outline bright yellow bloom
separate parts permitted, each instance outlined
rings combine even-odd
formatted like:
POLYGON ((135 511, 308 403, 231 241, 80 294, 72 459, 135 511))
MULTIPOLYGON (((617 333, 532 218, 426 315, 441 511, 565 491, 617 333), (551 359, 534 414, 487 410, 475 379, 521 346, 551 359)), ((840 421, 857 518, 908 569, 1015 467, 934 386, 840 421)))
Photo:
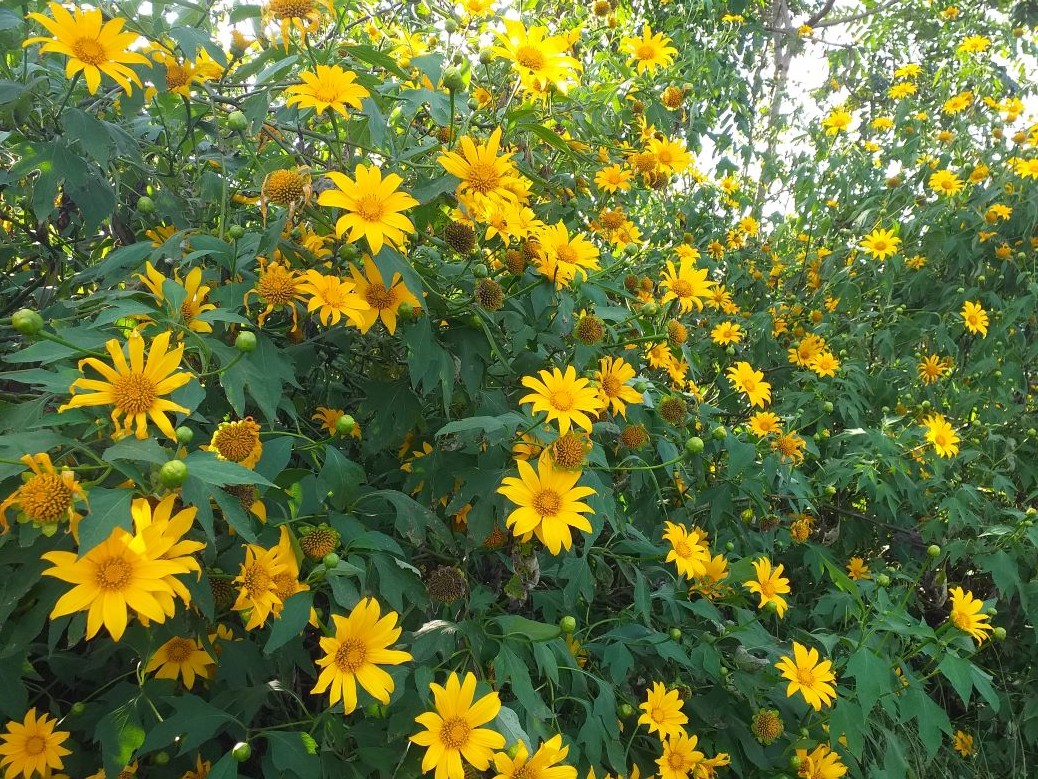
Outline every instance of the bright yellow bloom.
POLYGON ((365 255, 363 259, 364 274, 352 262, 349 269, 355 285, 355 294, 368 303, 368 308, 360 312, 361 324, 358 325, 362 333, 366 333, 379 319, 391 334, 395 333, 400 305, 406 303, 417 309, 422 305, 417 297, 406 287, 399 272, 394 273, 391 283, 387 289, 380 271, 370 257, 365 255))
POLYGON ((740 343, 743 339, 745 334, 740 324, 729 321, 725 321, 714 327, 711 332, 711 338, 713 342, 720 345, 735 344, 740 343))
POLYGON ((494 751, 502 748, 506 742, 504 736, 491 729, 479 727, 494 720, 501 708, 500 698, 496 692, 491 692, 474 701, 477 683, 476 676, 467 672, 463 681, 453 671, 444 687, 431 682, 430 686, 436 710, 420 714, 415 721, 425 729, 411 737, 411 742, 428 748, 422 760, 422 771, 427 773, 435 769, 435 779, 464 779, 465 773, 462 758, 479 771, 485 771, 489 766, 494 751))
MULTIPOLYGON (((190 270, 185 280, 181 281, 178 274, 174 270, 174 283, 182 287, 184 292, 179 309, 180 318, 191 331, 203 333, 211 333, 213 329, 211 324, 198 318, 203 313, 216 309, 216 305, 205 302, 211 287, 202 285, 202 269, 197 267, 190 270)), ((168 279, 147 261, 145 274, 136 274, 142 283, 151 291, 157 302, 161 303, 165 301, 164 284, 168 279)))
POLYGON ((692 154, 686 149, 684 140, 680 139, 676 141, 664 138, 660 139, 654 137, 647 143, 647 151, 652 154, 655 158, 658 169, 667 174, 676 173, 682 173, 692 165, 692 154))
POLYGON ((854 556, 849 559, 847 566, 849 578, 853 580, 865 580, 872 579, 868 566, 861 557, 854 556))
POLYGON ((293 28, 297 29, 305 38, 307 34, 316 33, 320 28, 322 20, 322 8, 328 13, 334 15, 334 9, 331 0, 269 0, 264 7, 263 18, 277 23, 280 29, 283 46, 287 52, 289 45, 289 36, 293 28))
POLYGON ((0 504, 0 532, 5 533, 10 529, 5 513, 12 506, 17 506, 21 515, 42 529, 44 535, 53 535, 61 519, 67 519, 74 539, 78 544, 78 525, 82 515, 74 508, 75 499, 87 500, 87 496, 72 470, 65 468, 59 474, 47 453, 39 453, 34 455, 25 455, 19 459, 31 470, 32 475, 0 504))
POLYGON ((334 183, 336 188, 323 191, 318 198, 319 205, 340 208, 347 212, 336 221, 336 233, 340 238, 348 233, 347 242, 354 243, 363 238, 367 241, 372 253, 377 254, 386 243, 393 247, 399 247, 407 234, 414 233, 414 224, 401 212, 419 204, 411 195, 398 189, 402 181, 400 176, 392 173, 383 178, 380 167, 360 164, 354 170, 355 180, 335 170, 325 175, 334 183))
POLYGON ((304 281, 298 286, 299 294, 310 296, 307 306, 308 312, 318 311, 322 323, 326 325, 335 325, 344 316, 358 328, 364 321, 363 315, 369 308, 369 304, 357 294, 354 282, 342 279, 333 275, 324 275, 312 269, 306 272, 304 281))
POLYGON ((525 541, 534 534, 555 555, 572 547, 571 527, 590 533, 592 528, 585 514, 594 514, 593 509, 581 500, 598 493, 588 486, 575 486, 582 473, 579 469, 569 470, 555 469, 547 451, 540 456, 537 471, 526 461, 518 460, 519 477, 505 477, 497 491, 518 506, 506 517, 506 524, 514 535, 525 541))
POLYGON ((751 431, 759 437, 764 437, 773 434, 780 434, 782 431, 782 424, 778 416, 771 412, 765 411, 759 411, 749 418, 748 423, 751 431))
POLYGON ((345 714, 353 712, 357 706, 357 683, 382 704, 388 704, 395 687, 392 677, 379 666, 397 665, 414 659, 409 652, 388 648, 399 639, 402 630, 397 624, 399 614, 390 610, 383 616, 377 601, 372 598, 365 598, 356 605, 348 616, 332 615, 336 635, 320 639, 320 646, 326 655, 315 662, 323 668, 311 694, 321 694, 328 690, 330 706, 342 700, 345 714))
POLYGON ((791 697, 798 692, 802 695, 807 703, 816 711, 820 711, 823 706, 831 706, 836 696, 835 677, 832 671, 832 663, 828 660, 821 660, 818 650, 806 647, 795 641, 793 647, 794 657, 783 656, 775 665, 782 672, 782 676, 789 681, 787 688, 787 697, 791 697))
POLYGON ((612 409, 613 414, 619 414, 626 417, 626 404, 643 404, 643 394, 626 383, 636 376, 635 368, 621 358, 606 357, 600 359, 600 367, 595 373, 595 378, 598 384, 599 401, 603 410, 612 409))
POLYGON ((62 758, 72 753, 62 745, 68 739, 70 732, 54 730, 57 720, 42 712, 37 718, 35 706, 26 713, 23 722, 9 721, 6 725, 6 733, 0 734, 0 767, 4 767, 4 779, 13 779, 20 775, 25 779, 51 776, 54 770, 63 768, 62 758))
POLYGON ((569 41, 563 36, 549 36, 547 27, 537 26, 527 29, 520 20, 503 19, 505 30, 497 35, 501 45, 491 49, 498 55, 511 61, 523 87, 527 92, 542 98, 553 88, 564 95, 576 84, 581 64, 567 53, 570 47, 569 41))
POLYGON ((71 13, 58 3, 52 2, 48 4, 52 18, 34 12, 26 15, 46 28, 54 38, 31 37, 22 43, 23 47, 42 42, 41 51, 57 53, 69 57, 66 67, 66 78, 70 79, 82 71, 89 91, 93 95, 99 89, 102 73, 111 76, 127 94, 132 93, 131 82, 143 87, 138 75, 128 66, 135 64, 150 66, 150 62, 144 55, 127 50, 138 38, 138 33, 122 32, 126 19, 116 18, 105 21, 100 9, 75 8, 71 13))
POLYGON ((802 779, 839 779, 847 774, 848 768, 840 761, 838 753, 832 751, 827 744, 819 744, 810 753, 805 749, 797 747, 796 754, 801 762, 798 771, 798 776, 802 779))
POLYGON ((924 384, 931 384, 948 373, 950 369, 948 362, 935 354, 933 354, 924 358, 917 366, 917 372, 920 379, 924 384))
POLYGON ((699 768, 705 759, 705 754, 697 750, 698 739, 696 735, 689 736, 682 732, 663 742, 663 754, 656 762, 659 767, 660 779, 687 779, 691 773, 696 777, 699 768))
POLYGON ((973 91, 965 91, 950 98, 943 104, 942 109, 944 114, 953 115, 961 112, 967 108, 973 103, 974 95, 973 91))
POLYGON ((706 565, 710 562, 710 550, 706 543, 706 533, 695 527, 689 532, 683 524, 676 524, 666 520, 663 539, 671 544, 671 548, 664 562, 674 562, 679 574, 691 579, 706 575, 706 565))
POLYGON ((778 435, 771 443, 771 449, 779 454, 783 462, 787 462, 795 465, 799 463, 803 460, 803 453, 806 443, 803 438, 797 435, 794 431, 778 435))
POLYGON ((930 176, 928 184, 930 188, 939 194, 947 196, 954 195, 962 191, 965 185, 963 181, 953 172, 949 170, 940 170, 930 176))
POLYGON ((144 668, 146 674, 155 671, 155 678, 177 679, 182 677, 184 685, 188 690, 192 689, 196 678, 211 679, 217 662, 194 638, 174 637, 157 649, 144 668))
POLYGON ((459 199, 469 198, 476 206, 485 209, 498 201, 517 201, 517 192, 525 189, 511 160, 512 152, 498 154, 502 130, 499 126, 493 132, 486 143, 477 145, 469 135, 459 138, 461 153, 453 151, 441 154, 436 160, 448 173, 460 179, 456 192, 459 199))
POLYGON ((531 756, 524 742, 519 740, 514 758, 503 752, 497 753, 494 757, 494 765, 496 772, 494 779, 577 779, 577 772, 575 768, 559 764, 568 757, 569 746, 562 745, 562 735, 556 735, 542 743, 535 753, 531 756))
POLYGON ((554 225, 545 227, 536 233, 536 240, 539 246, 539 252, 535 261, 537 269, 541 274, 555 283, 558 288, 568 287, 575 278, 583 279, 587 278, 587 270, 599 270, 599 249, 581 234, 570 235, 565 224, 560 220, 554 225))
MULTIPOLYGON (((280 543, 270 549, 254 544, 247 544, 245 559, 233 583, 240 585, 238 596, 231 609, 247 614, 246 630, 262 627, 272 614, 276 617, 283 607, 283 599, 279 593, 279 579, 286 575, 298 577, 298 565, 290 546, 280 543)), ((287 526, 281 525, 282 542, 289 536, 287 526)))
POLYGON ((134 330, 127 340, 129 363, 117 339, 106 341, 105 347, 111 357, 112 367, 93 357, 84 358, 79 364, 81 373, 84 366, 89 366, 102 376, 103 380, 80 378, 75 380, 70 387, 71 394, 77 389, 91 390, 89 394, 73 394, 69 402, 59 407, 58 413, 74 408, 108 405, 114 406, 111 417, 116 426, 112 438, 120 438, 130 433, 136 426, 136 437, 143 440, 148 437, 147 425, 148 417, 169 439, 175 439, 174 429, 166 414, 170 412, 188 414, 190 410, 162 397, 187 384, 193 378, 190 373, 178 371, 184 351, 184 345, 168 350, 171 333, 167 331, 159 334, 153 339, 146 363, 144 339, 134 330))
POLYGON ((808 362, 808 367, 820 377, 831 377, 835 376, 840 367, 840 360, 831 352, 826 350, 818 353, 808 362))
POLYGON ((244 296, 244 302, 247 306, 249 296, 255 294, 266 308, 257 316, 257 324, 262 328, 266 319, 276 307, 288 306, 291 311, 294 330, 298 329, 297 314, 295 302, 304 299, 300 291, 301 279, 298 273, 285 263, 275 261, 267 263, 263 258, 258 258, 260 266, 254 286, 244 296))
POLYGON ((647 699, 638 706, 643 711, 638 720, 638 725, 644 724, 648 727, 650 733, 658 733, 660 739, 664 740, 672 736, 684 735, 684 725, 688 723, 688 717, 682 711, 683 703, 677 690, 668 691, 665 685, 660 682, 655 682, 650 690, 647 690, 647 699))
POLYGON ((589 414, 596 413, 600 406, 597 390, 588 379, 578 378, 574 366, 568 366, 564 373, 556 367, 550 372, 546 370, 539 371, 540 379, 532 376, 523 377, 522 384, 532 391, 519 400, 519 404, 532 403, 531 413, 536 414, 543 411, 547 414, 546 421, 558 420, 560 434, 566 434, 573 424, 590 432, 593 424, 589 414))
POLYGON ((972 756, 974 752, 974 740, 973 736, 960 730, 956 730, 953 740, 953 749, 960 754, 964 759, 972 756))
POLYGON ((895 69, 893 76, 899 79, 909 79, 918 77, 921 73, 921 66, 916 63, 908 63, 895 69))
POLYGON ((677 300, 682 314, 688 314, 694 309, 702 312, 704 299, 717 283, 706 278, 710 270, 696 268, 694 260, 681 259, 678 269, 671 260, 667 260, 665 269, 661 274, 661 286, 667 289, 660 302, 664 305, 672 300, 677 300))
POLYGON ((957 53, 983 53, 990 47, 991 43, 990 39, 984 36, 978 35, 972 35, 966 37, 957 48, 957 53))
POLYGON ((881 228, 877 228, 862 240, 861 245, 862 250, 870 256, 882 261, 898 252, 901 240, 893 232, 881 228))
POLYGON ((983 601, 976 599, 970 591, 965 591, 960 587, 954 587, 950 589, 951 601, 950 619, 956 628, 968 634, 975 639, 978 645, 983 643, 993 629, 989 623, 990 615, 982 613, 983 601))
POLYGON ((602 169, 597 172, 594 180, 597 187, 601 190, 610 193, 614 193, 618 191, 626 192, 630 189, 632 176, 633 174, 631 170, 618 164, 613 164, 602 169))
POLYGON ((893 100, 898 100, 914 94, 918 91, 918 86, 913 82, 900 82, 892 85, 887 92, 887 96, 893 100))
POLYGON ((283 91, 288 96, 285 103, 290 106, 294 105, 301 109, 314 108, 316 113, 321 113, 331 109, 348 118, 347 105, 359 111, 362 107, 361 100, 370 96, 369 90, 356 83, 356 73, 348 71, 337 65, 317 65, 314 71, 300 71, 299 76, 303 83, 290 86, 283 91))
POLYGON ((253 469, 261 458, 263 449, 260 437, 261 428, 251 416, 241 420, 221 422, 214 433, 209 445, 200 448, 211 451, 216 455, 218 459, 237 463, 246 468, 253 469))
POLYGON ((628 65, 637 63, 637 72, 641 74, 647 71, 651 73, 661 67, 669 67, 678 51, 672 44, 671 39, 662 33, 653 34, 647 22, 643 27, 642 37, 626 37, 621 40, 620 49, 630 55, 628 65))
POLYGON ((982 337, 986 337, 988 329, 989 321, 988 315, 979 302, 966 301, 960 313, 966 328, 970 333, 975 334, 979 333, 982 337))
POLYGON ((843 108, 836 108, 827 116, 822 121, 822 126, 825 130, 827 135, 835 135, 842 131, 846 131, 850 125, 852 120, 851 114, 843 108))
POLYGON ((1029 178, 1038 179, 1038 157, 1030 158, 1013 158, 1009 161, 1016 175, 1026 179, 1029 178))
POLYGON ((801 339, 797 346, 788 350, 788 358, 791 363, 803 367, 809 367, 811 363, 817 355, 824 351, 826 346, 824 339, 814 334, 808 334, 801 339))
POLYGON ((757 578, 746 582, 742 585, 751 592, 759 596, 760 600, 758 607, 762 609, 769 603, 774 603, 777 615, 782 619, 788 607, 787 601, 781 596, 790 593, 789 580, 782 576, 784 567, 781 563, 773 568, 771 562, 764 556, 752 562, 757 578))
POLYGON ((726 376, 736 390, 746 395, 751 405, 763 407, 771 402, 771 384, 764 381, 764 372, 755 370, 748 362, 741 361, 728 369, 726 376))

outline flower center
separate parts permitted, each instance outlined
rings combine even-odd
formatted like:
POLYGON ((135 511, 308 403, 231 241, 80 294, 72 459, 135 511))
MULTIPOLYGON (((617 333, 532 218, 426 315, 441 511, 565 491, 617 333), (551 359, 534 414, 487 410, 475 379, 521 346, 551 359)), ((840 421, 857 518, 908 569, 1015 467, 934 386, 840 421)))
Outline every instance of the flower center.
POLYGON ((181 664, 188 660, 195 650, 195 645, 192 640, 185 638, 174 638, 165 646, 165 652, 168 662, 181 664))
POLYGON ((679 557, 687 558, 692 556, 692 549, 688 543, 684 541, 678 541, 672 546, 679 557))
POLYGON ((197 314, 200 308, 198 302, 193 299, 187 299, 181 304, 180 311, 181 317, 185 324, 189 325, 193 320, 197 314))
POLYGON ((189 70, 181 65, 177 64, 167 64, 166 75, 167 87, 171 90, 175 90, 184 86, 190 82, 191 74, 189 70))
POLYGON ((446 748, 456 750, 460 749, 468 743, 471 729, 467 721, 461 717, 454 717, 444 722, 440 734, 440 739, 442 743, 446 748))
POLYGON ((658 723, 663 723, 666 718, 666 713, 664 709, 660 707, 656 707, 651 710, 651 716, 654 721, 658 723))
POLYGON ((312 0, 271 0, 269 8, 273 17, 280 20, 296 18, 304 18, 314 11, 314 6, 312 0))
POLYGON ((248 458, 256 445, 257 439, 255 432, 244 421, 230 424, 217 431, 214 437, 214 447, 224 459, 234 462, 240 462, 248 458))
POLYGON ((292 301, 296 294, 296 284, 292 276, 279 266, 271 266, 258 281, 256 289, 258 294, 268 303, 272 305, 284 305, 292 301))
POLYGON ((377 194, 369 194, 359 199, 356 203, 355 209, 357 214, 366 221, 371 222, 380 222, 385 212, 384 206, 377 194))
POLYGON ((692 297, 693 291, 691 283, 684 279, 677 278, 673 280, 670 285, 673 292, 679 297, 683 298, 692 297))
POLYGON ((642 43, 644 44, 639 45, 635 53, 636 58, 641 61, 646 61, 654 59, 656 56, 656 47, 650 44, 642 43))
POLYGON ((606 210, 601 213, 600 217, 603 227, 607 229, 614 230, 622 227, 625 221, 625 215, 622 211, 616 210, 606 210))
POLYGON ((570 244, 565 244, 557 247, 556 252, 557 259, 561 262, 572 264, 576 264, 579 258, 574 248, 570 244))
POLYGON ((367 659, 367 649, 364 643, 358 639, 352 638, 341 643, 335 654, 335 665, 344 673, 355 674, 365 663, 367 659))
POLYGON ((550 517, 557 515, 561 506, 561 499, 558 493, 554 489, 544 488, 539 491, 533 498, 532 504, 534 509, 543 517, 547 516, 550 517))
POLYGON ((959 629, 969 633, 970 621, 969 616, 959 610, 953 610, 951 614, 951 619, 954 625, 959 629))
POLYGON ((524 45, 517 50, 516 55, 516 62, 523 67, 533 70, 540 70, 545 67, 546 61, 543 53, 535 47, 528 45, 524 45))
POLYGON ((481 194, 487 194, 498 188, 500 181, 500 174, 493 163, 481 162, 470 163, 467 181, 470 188, 481 194))
POLYGON ((569 391, 563 390, 557 390, 550 395, 549 400, 554 409, 560 411, 570 411, 573 407, 573 396, 569 391))
POLYGON ((35 476, 22 486, 19 492, 19 502, 26 515, 36 522, 51 523, 56 521, 67 512, 71 504, 72 494, 59 475, 47 473, 35 476))
POLYGON ((76 58, 90 65, 95 66, 102 64, 108 60, 105 48, 96 38, 86 37, 79 39, 72 44, 72 49, 76 58))
POLYGON ((124 590, 132 577, 133 568, 130 562, 121 557, 112 557, 100 562, 97 567, 95 583, 100 590, 111 592, 124 590))
POLYGON ((246 568, 243 578, 243 588, 253 595, 257 593, 266 592, 271 588, 272 580, 269 574, 258 563, 254 563, 246 568))
POLYGON ((154 382, 140 372, 132 372, 118 376, 117 380, 112 382, 112 395, 115 401, 115 406, 120 410, 131 415, 143 414, 151 409, 156 399, 156 390, 154 382))
POLYGON ((371 284, 365 294, 365 299, 372 308, 383 310, 392 308, 394 303, 395 295, 382 284, 377 282, 371 284))
POLYGON ((799 668, 797 674, 798 683, 803 687, 811 689, 816 683, 813 669, 807 668, 799 668))
POLYGON ((47 745, 46 739, 40 735, 32 735, 25 740, 23 747, 24 751, 28 756, 35 757, 44 753, 47 745))
POLYGON ((667 761, 671 769, 676 772, 687 773, 688 767, 685 756, 672 750, 668 756, 667 761))
POLYGON ((612 375, 607 375, 602 378, 601 383, 601 387, 604 394, 611 398, 619 395, 622 385, 619 379, 612 375))
POLYGON ((743 391, 748 394, 752 393, 756 390, 757 386, 757 380, 751 377, 744 377, 741 382, 743 386, 743 391))

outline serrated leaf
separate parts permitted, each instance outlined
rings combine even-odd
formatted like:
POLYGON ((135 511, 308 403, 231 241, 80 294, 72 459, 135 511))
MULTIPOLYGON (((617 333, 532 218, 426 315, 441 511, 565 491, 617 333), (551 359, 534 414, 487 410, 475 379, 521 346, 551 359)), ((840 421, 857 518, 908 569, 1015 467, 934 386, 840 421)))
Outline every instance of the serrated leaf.
POLYGON ((89 493, 89 511, 79 524, 79 555, 83 555, 107 539, 115 528, 119 527, 132 532, 131 504, 133 497, 133 491, 122 489, 92 488, 89 493))

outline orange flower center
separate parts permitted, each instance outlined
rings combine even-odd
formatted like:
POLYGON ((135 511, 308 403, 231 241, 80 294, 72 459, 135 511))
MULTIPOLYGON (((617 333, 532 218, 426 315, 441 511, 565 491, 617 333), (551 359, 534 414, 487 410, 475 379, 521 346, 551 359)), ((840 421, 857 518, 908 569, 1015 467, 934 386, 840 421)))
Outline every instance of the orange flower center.
POLYGON ((186 662, 195 651, 195 644, 192 640, 185 638, 174 638, 166 645, 165 650, 166 657, 168 662, 180 664, 186 662))
POLYGON ((60 476, 48 472, 33 477, 20 488, 18 495, 18 501, 26 515, 35 522, 44 523, 51 523, 56 521, 67 512, 71 504, 72 494, 60 476))
POLYGON ((114 405, 120 410, 130 415, 134 415, 146 413, 152 408, 157 396, 155 384, 151 379, 139 372, 131 372, 119 376, 117 380, 112 382, 112 395, 114 399, 114 405))
POLYGON ((459 750, 468 743, 470 734, 472 729, 465 718, 461 717, 455 717, 444 721, 440 734, 440 739, 445 748, 459 750))
POLYGON ((275 18, 281 20, 306 17, 313 12, 314 8, 312 0, 271 0, 269 7, 271 15, 275 18))
POLYGON ((251 565, 246 567, 243 577, 243 588, 252 594, 265 592, 272 588, 272 580, 269 574, 256 562, 251 565))
POLYGON ((543 488, 533 496, 532 507, 543 517, 547 516, 551 517, 557 515, 561 506, 561 498, 555 490, 548 488, 543 488))
POLYGON ((341 643, 336 652, 334 661, 337 668, 342 672, 348 674, 355 674, 365 663, 367 659, 367 648, 361 640, 352 637, 341 643))
POLYGON ((498 188, 500 181, 500 174, 493 163, 483 162, 474 162, 469 165, 468 175, 466 180, 470 188, 481 194, 487 194, 498 188))
POLYGON ((691 547, 685 540, 680 540, 673 543, 674 550, 679 557, 688 558, 692 556, 693 552, 691 547))
POLYGON ((556 410, 565 412, 569 411, 573 408, 574 400, 572 394, 566 390, 558 390, 550 394, 549 401, 552 407, 556 410))
POLYGON ((797 681, 801 686, 809 689, 814 687, 816 681, 813 668, 799 667, 797 671, 797 681))
POLYGON ((622 388, 622 384, 616 376, 610 375, 606 375, 601 380, 601 387, 604 394, 610 398, 618 396, 622 388))
POLYGON ((96 66, 100 65, 108 61, 108 59, 105 48, 96 38, 86 37, 76 40, 71 46, 76 58, 89 65, 96 66))
POLYGON ((670 285, 671 290, 680 298, 687 298, 693 296, 693 291, 691 283, 684 279, 678 278, 672 281, 670 285))
POLYGON ((296 295, 296 282, 292 275, 281 266, 275 264, 268 267, 257 282, 256 291, 269 305, 284 305, 290 303, 296 295))
POLYGON ((516 62, 523 67, 532 70, 540 70, 544 68, 546 64, 546 60, 542 52, 534 46, 524 45, 519 48, 516 53, 516 62))
POLYGON ((224 459, 234 462, 240 462, 248 458, 258 441, 256 432, 248 422, 234 422, 219 428, 214 436, 213 446, 224 459))
POLYGON ((174 63, 167 65, 166 76, 167 87, 172 91, 187 85, 191 79, 191 74, 189 70, 182 65, 174 63))
POLYGON ((635 50, 635 57, 641 61, 648 61, 653 59, 656 57, 657 53, 656 47, 648 43, 643 43, 635 50))
POLYGON ((132 565, 122 557, 111 557, 99 563, 96 570, 95 582, 100 591, 115 592, 122 590, 129 582, 132 577, 133 571, 132 565))
POLYGON ((391 290, 387 290, 384 284, 376 282, 370 285, 364 296, 368 304, 373 308, 381 310, 390 309, 394 306, 395 296, 391 290))
POLYGON ((666 718, 666 711, 661 707, 654 707, 650 713, 651 717, 655 722, 659 723, 663 723, 666 718))
POLYGON ((377 194, 369 194, 364 196, 356 201, 355 210, 358 215, 367 222, 380 222, 383 218, 385 211, 384 205, 377 194))
POLYGON ((25 754, 31 757, 35 757, 44 753, 47 745, 46 739, 40 735, 32 735, 25 740, 23 747, 25 754))
POLYGON ((575 249, 569 244, 563 244, 556 248, 556 254, 558 261, 573 264, 577 264, 579 258, 575 249))

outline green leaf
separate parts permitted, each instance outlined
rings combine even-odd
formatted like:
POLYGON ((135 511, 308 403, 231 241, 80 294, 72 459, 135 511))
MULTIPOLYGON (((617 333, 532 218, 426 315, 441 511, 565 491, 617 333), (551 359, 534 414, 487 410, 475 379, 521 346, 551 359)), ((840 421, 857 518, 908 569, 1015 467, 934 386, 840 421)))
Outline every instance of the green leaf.
POLYGON ((535 746, 531 738, 522 727, 518 715, 510 708, 502 706, 494 722, 494 729, 506 738, 506 747, 520 742, 524 744, 531 755, 535 750, 535 746))
POLYGON ((972 664, 966 660, 949 651, 939 664, 938 669, 947 678, 962 700, 964 705, 968 705, 973 687, 972 664))
POLYGON ((500 615, 491 620, 500 627, 504 638, 508 639, 523 638, 531 642, 539 642, 552 640, 561 636, 561 630, 558 625, 537 622, 518 615, 500 615))
POLYGON ((342 510, 356 499, 358 489, 365 479, 365 474, 362 467, 344 456, 339 450, 330 445, 325 448, 325 461, 317 480, 317 485, 320 495, 326 496, 329 503, 338 510, 342 510))
POLYGON ((128 764, 132 761, 135 751, 145 743, 145 732, 136 708, 137 700, 132 700, 107 714, 98 721, 94 733, 95 739, 100 742, 104 768, 108 775, 116 776, 128 764))
POLYGON ((89 113, 76 108, 67 108, 61 116, 61 120, 67 134, 66 137, 69 142, 78 142, 85 152, 101 166, 107 166, 115 149, 115 144, 104 123, 89 113))
POLYGON ((212 452, 197 450, 187 455, 184 461, 187 465, 191 474, 197 477, 206 484, 217 486, 251 484, 263 486, 274 486, 271 482, 255 471, 244 467, 236 463, 219 459, 212 452))
POLYGON ((862 647, 851 657, 846 669, 846 674, 855 679, 855 691, 863 715, 866 719, 881 694, 890 690, 890 664, 880 658, 868 648, 862 647))
POLYGON ((292 639, 300 636, 310 617, 314 593, 310 591, 303 591, 293 595, 286 600, 279 618, 273 621, 270 635, 264 647, 264 653, 269 655, 292 639))
POLYGON ((88 494, 90 511, 79 523, 79 555, 83 555, 108 538, 117 526, 131 532, 133 526, 131 513, 132 491, 123 489, 92 488, 88 494))
POLYGON ((223 731, 226 725, 236 720, 232 715, 197 696, 189 694, 164 698, 165 702, 172 706, 174 712, 151 728, 144 742, 144 751, 155 750, 176 743, 179 747, 178 754, 182 755, 195 750, 204 743, 213 739, 223 731))
POLYGON ((279 775, 289 772, 305 779, 321 775, 319 760, 310 750, 311 740, 307 739, 307 734, 301 732, 267 731, 263 736, 267 741, 270 748, 271 760, 279 775))
POLYGON ((141 461, 161 465, 171 459, 171 453, 165 449, 156 441, 150 438, 143 440, 132 438, 124 438, 106 449, 101 456, 104 461, 120 460, 141 461))

